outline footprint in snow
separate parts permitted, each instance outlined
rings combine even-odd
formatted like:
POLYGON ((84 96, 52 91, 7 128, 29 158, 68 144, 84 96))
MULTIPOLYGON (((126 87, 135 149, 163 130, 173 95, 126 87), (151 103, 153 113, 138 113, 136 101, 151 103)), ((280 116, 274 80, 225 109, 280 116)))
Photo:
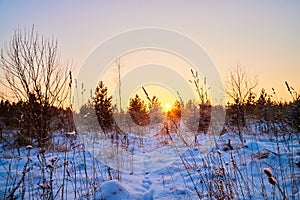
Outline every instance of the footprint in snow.
POLYGON ((153 182, 152 181, 148 179, 148 177, 145 178, 147 179, 143 179, 142 182, 143 182, 142 185, 145 189, 149 189, 153 182))

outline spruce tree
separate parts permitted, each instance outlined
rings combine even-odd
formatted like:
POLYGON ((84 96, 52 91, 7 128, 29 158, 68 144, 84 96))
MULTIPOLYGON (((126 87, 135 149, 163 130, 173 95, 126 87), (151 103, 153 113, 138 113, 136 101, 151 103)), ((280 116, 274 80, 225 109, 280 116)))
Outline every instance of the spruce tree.
POLYGON ((136 95, 135 98, 131 98, 130 100, 129 111, 130 116, 134 123, 141 126, 145 126, 149 124, 150 122, 150 118, 148 110, 147 112, 147 107, 143 100, 142 101, 138 95, 136 95))
POLYGON ((96 114, 99 124, 103 131, 105 133, 109 132, 113 130, 113 124, 114 124, 112 108, 112 96, 108 96, 108 92, 107 88, 103 83, 101 80, 96 88, 94 100, 94 102, 96 114))
POLYGON ((154 123, 160 123, 162 121, 163 115, 162 107, 160 101, 159 103, 158 97, 154 96, 153 96, 150 103, 149 104, 149 114, 151 118, 151 122, 154 123))

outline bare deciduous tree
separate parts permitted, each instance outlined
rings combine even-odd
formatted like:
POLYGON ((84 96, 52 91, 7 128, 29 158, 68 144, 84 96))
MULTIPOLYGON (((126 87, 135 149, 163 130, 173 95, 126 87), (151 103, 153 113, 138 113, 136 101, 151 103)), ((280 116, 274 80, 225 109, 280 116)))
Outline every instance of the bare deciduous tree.
POLYGON ((229 98, 235 103, 241 104, 241 105, 245 104, 249 96, 253 90, 257 85, 257 79, 251 77, 242 69, 240 65, 237 65, 236 67, 229 72, 229 76, 227 78, 226 85, 226 89, 225 91, 229 98))
POLYGON ((242 142, 243 142, 241 133, 242 131, 242 127, 246 126, 245 117, 245 105, 249 96, 257 84, 257 79, 250 76, 242 69, 240 65, 238 65, 230 71, 226 81, 226 86, 225 91, 230 100, 232 100, 232 105, 233 105, 231 109, 233 111, 232 118, 233 118, 238 129, 238 133, 242 142))
POLYGON ((40 139, 44 139, 47 135, 49 131, 50 119, 50 111, 52 106, 62 106, 65 102, 68 96, 68 91, 71 87, 71 72, 69 72, 69 66, 61 66, 58 54, 58 45, 57 40, 40 35, 35 31, 33 26, 31 30, 20 30, 20 28, 16 29, 9 43, 1 51, 0 66, 3 72, 4 76, 2 84, 9 89, 17 100, 25 102, 29 105, 24 117, 27 117, 28 126, 35 124, 39 127, 27 127, 30 128, 34 128, 36 131, 30 130, 31 132, 35 132, 40 139), (38 118, 28 120, 34 116, 38 118))

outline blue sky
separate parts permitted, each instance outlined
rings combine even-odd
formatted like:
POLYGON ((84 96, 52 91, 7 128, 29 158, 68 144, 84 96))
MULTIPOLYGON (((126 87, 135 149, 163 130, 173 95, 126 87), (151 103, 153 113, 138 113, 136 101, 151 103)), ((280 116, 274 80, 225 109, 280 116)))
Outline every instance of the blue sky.
POLYGON ((77 1, 24 1, 18 0, 12 1, 0 0, 0 47, 4 47, 5 41, 9 41, 14 29, 18 27, 29 28, 34 24, 39 33, 56 37, 59 42, 61 60, 72 61, 78 70, 91 51, 100 43, 114 35, 131 29, 143 27, 161 27, 178 31, 192 38, 206 49, 208 54, 215 64, 222 78, 226 79, 226 72, 238 63, 246 69, 253 76, 258 76, 259 84, 257 88, 258 92, 263 86, 270 93, 273 86, 278 92, 278 99, 283 98, 290 99, 289 95, 285 88, 284 81, 288 81, 296 89, 300 92, 299 74, 300 70, 300 1, 214 1, 77 1))

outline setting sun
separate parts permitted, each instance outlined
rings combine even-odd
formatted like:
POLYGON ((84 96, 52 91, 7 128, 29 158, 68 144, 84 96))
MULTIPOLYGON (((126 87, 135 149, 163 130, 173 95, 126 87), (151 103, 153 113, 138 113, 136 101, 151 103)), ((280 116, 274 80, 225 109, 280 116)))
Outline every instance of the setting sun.
POLYGON ((165 110, 168 111, 171 109, 171 105, 168 103, 166 104, 165 105, 165 110))

